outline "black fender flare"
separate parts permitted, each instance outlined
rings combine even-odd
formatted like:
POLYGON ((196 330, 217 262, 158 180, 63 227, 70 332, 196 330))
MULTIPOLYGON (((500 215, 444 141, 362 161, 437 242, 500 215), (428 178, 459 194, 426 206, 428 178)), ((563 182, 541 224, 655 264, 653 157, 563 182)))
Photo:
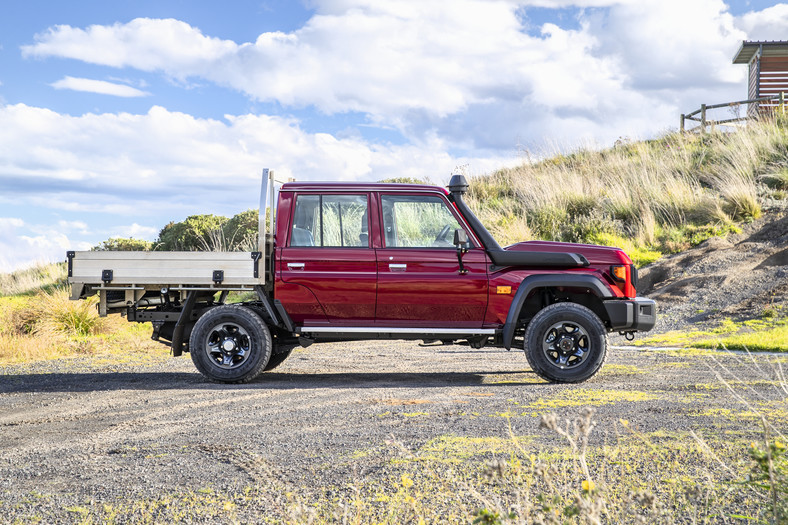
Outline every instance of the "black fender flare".
POLYGON ((503 345, 507 350, 511 349, 515 331, 521 310, 526 299, 534 289, 549 287, 562 287, 585 288, 590 290, 601 299, 613 298, 614 296, 606 284, 593 274, 539 274, 526 277, 519 286, 510 306, 502 333, 503 345))

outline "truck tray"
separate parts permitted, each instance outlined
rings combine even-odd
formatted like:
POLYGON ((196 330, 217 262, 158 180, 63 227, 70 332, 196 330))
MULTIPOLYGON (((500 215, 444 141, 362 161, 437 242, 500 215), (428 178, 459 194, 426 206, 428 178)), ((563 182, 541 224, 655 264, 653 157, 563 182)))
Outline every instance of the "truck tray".
POLYGON ((214 286, 226 287, 263 285, 265 278, 264 263, 259 252, 147 252, 73 251, 68 253, 68 274, 70 283, 78 285, 106 286, 119 287, 141 285, 154 285, 172 287, 199 286, 214 286))

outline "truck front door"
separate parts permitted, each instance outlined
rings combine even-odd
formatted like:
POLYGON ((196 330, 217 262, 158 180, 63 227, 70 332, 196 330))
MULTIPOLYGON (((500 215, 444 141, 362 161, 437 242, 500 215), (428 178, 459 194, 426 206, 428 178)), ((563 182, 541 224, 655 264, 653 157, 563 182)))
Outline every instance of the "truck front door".
POLYGON ((480 328, 484 319, 488 300, 487 256, 482 248, 471 246, 469 251, 463 255, 463 264, 468 273, 461 274, 453 239, 455 228, 468 229, 441 193, 420 194, 392 193, 379 194, 383 247, 377 250, 378 287, 376 313, 376 325, 382 327, 480 328))

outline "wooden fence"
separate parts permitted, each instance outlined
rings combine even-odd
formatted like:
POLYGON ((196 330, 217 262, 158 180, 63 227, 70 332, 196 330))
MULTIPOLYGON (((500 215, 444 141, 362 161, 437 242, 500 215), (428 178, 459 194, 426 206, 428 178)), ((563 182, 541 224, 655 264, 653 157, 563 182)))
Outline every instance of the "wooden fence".
POLYGON ((680 132, 687 131, 705 133, 707 125, 712 129, 717 125, 736 125, 735 123, 741 122, 758 118, 763 115, 764 111, 756 111, 753 116, 736 117, 727 119, 719 120, 709 119, 707 114, 708 110, 728 107, 735 108, 745 104, 755 104, 757 108, 762 103, 769 104, 768 109, 785 113, 785 92, 780 92, 779 94, 770 96, 741 101, 710 105, 702 104, 700 108, 688 114, 682 114, 680 122, 680 132), (685 125, 687 120, 699 122, 700 125, 686 131, 685 125))

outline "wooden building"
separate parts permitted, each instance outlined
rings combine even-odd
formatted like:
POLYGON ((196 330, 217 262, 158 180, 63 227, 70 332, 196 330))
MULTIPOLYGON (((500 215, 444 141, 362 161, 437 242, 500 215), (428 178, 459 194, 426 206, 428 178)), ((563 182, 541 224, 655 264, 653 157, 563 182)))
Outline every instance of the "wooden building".
MULTIPOLYGON (((733 64, 747 64, 749 68, 748 83, 748 100, 759 98, 778 95, 782 92, 788 93, 788 41, 743 41, 733 60, 733 64)), ((747 115, 753 117, 760 113, 770 112, 779 106, 779 99, 749 104, 747 115)))

